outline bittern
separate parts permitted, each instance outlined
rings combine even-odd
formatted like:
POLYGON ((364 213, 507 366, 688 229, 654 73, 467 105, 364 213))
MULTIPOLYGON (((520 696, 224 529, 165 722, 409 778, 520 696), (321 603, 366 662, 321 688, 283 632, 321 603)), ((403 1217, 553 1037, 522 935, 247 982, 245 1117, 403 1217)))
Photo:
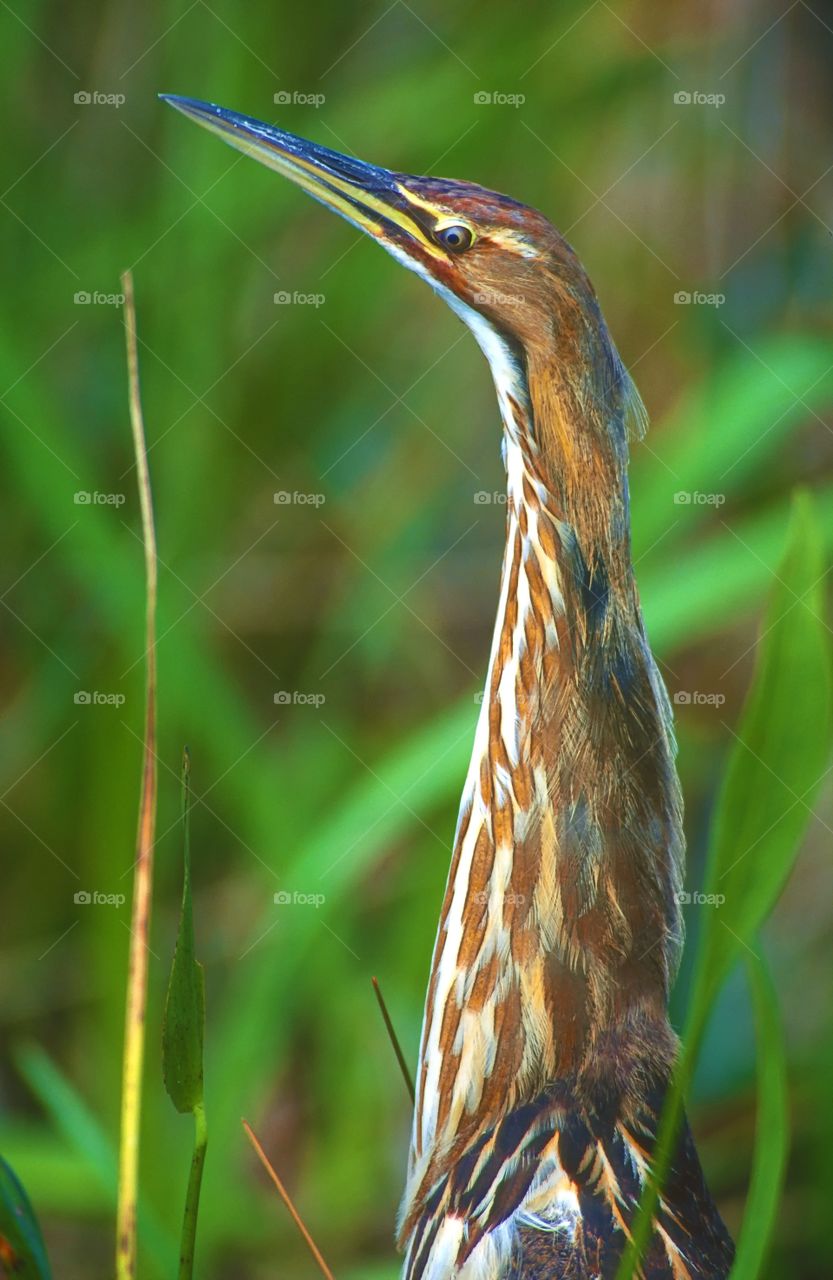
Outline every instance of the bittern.
MULTIPOLYGON (((407 175, 373 166, 237 113, 191 99, 169 97, 173 106, 292 181, 368 235, 431 285, 473 332, 491 367, 502 420, 507 489, 506 540, 494 637, 433 957, 422 1033, 409 1164, 399 1227, 407 1280, 542 1280, 614 1277, 650 1170, 661 1110, 678 1049, 666 1013, 681 946, 682 809, 669 701, 647 640, 631 561, 627 469, 629 431, 642 431, 645 411, 605 324, 594 290, 576 254, 543 215, 517 201, 468 182, 407 175)), ((715 1280, 729 1272, 734 1249, 706 1186, 689 1128, 683 1123, 638 1275, 686 1280, 715 1280)))

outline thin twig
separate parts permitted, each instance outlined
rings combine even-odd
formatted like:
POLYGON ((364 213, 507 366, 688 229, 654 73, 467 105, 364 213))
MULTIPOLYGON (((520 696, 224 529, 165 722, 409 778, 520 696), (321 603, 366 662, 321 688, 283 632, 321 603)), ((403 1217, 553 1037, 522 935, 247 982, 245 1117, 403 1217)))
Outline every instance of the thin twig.
POLYGON ((143 767, 135 862, 124 1040, 116 1246, 116 1280, 133 1280, 136 1273, 136 1226, 142 1070, 144 1056, 149 926, 152 892, 157 780, 155 757, 156 721, 156 668, 155 629, 157 586, 157 553, 139 382, 135 311, 132 276, 129 271, 122 276, 129 389, 129 409, 137 471, 145 558, 146 596, 146 704, 143 767))
POLYGON ((251 1127, 244 1118, 242 1124, 249 1140, 277 1190, 312 1254, 326 1280, 334 1280, 333 1274, 327 1265, 313 1239, 300 1216, 283 1184, 275 1171, 251 1127))
POLYGON ((372 982, 382 1016, 412 1104, 415 1104, 415 1090, 400 1043, 393 1027, 377 978, 373 976, 372 982))

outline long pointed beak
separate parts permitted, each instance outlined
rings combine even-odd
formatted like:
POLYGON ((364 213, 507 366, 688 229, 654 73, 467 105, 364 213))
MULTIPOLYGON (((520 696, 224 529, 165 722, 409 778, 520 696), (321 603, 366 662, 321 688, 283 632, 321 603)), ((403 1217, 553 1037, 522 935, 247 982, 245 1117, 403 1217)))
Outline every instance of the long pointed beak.
POLYGON ((415 219, 399 175, 311 142, 247 116, 201 101, 175 95, 161 94, 161 98, 220 137, 231 146, 288 178, 320 202, 390 248, 397 246, 407 249, 417 244, 434 258, 440 257, 436 248, 415 219))

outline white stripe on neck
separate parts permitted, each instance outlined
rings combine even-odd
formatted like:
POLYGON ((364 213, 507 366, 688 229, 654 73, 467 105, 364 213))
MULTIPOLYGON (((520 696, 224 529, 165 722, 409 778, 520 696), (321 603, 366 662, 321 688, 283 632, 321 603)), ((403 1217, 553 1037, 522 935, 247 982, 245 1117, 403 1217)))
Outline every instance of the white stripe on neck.
POLYGON ((505 429, 510 438, 517 437, 518 428, 509 404, 510 396, 528 410, 529 400, 527 389, 517 360, 507 342, 479 311, 462 300, 454 292, 435 280, 427 269, 398 246, 385 245, 392 256, 424 279, 430 286, 464 322, 472 332, 490 366, 498 398, 501 415, 505 429))

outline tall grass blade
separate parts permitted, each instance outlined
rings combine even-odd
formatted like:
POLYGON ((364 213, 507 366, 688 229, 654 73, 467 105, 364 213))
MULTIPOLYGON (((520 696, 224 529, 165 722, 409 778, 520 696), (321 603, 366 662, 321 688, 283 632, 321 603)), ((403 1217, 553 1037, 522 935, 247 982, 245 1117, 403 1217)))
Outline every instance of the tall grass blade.
POLYGON ((649 1237, 651 1216, 670 1160, 687 1093, 711 1009, 726 976, 741 956, 755 955, 756 933, 775 903, 793 865, 829 753, 831 721, 830 658, 824 614, 822 541, 810 495, 799 493, 794 498, 786 549, 777 571, 759 641, 755 675, 734 740, 711 832, 705 891, 713 897, 700 934, 682 1050, 664 1108, 651 1179, 642 1199, 632 1236, 617 1273, 617 1280, 630 1280, 649 1237))
POLYGON ((778 1007, 777 995, 766 962, 751 954, 747 957, 746 970, 755 1015, 757 1048, 758 1103, 753 1167, 742 1227, 730 1280, 756 1280, 761 1274, 776 1223, 779 1201, 785 1175, 789 1143, 789 1088, 785 1045, 778 1007))
POLYGON ((794 498, 785 554, 778 569, 761 633, 755 677, 738 726, 732 733, 733 744, 712 827, 705 892, 725 901, 704 917, 689 1014, 690 1028, 703 1023, 708 1004, 736 961, 754 949, 758 931, 773 907, 790 872, 830 755, 831 731, 830 651, 825 617, 824 556, 812 499, 804 492, 794 498))
POLYGON ((205 1008, 203 966, 196 961, 191 882, 190 841, 190 759, 186 748, 183 758, 182 775, 182 804, 184 873, 180 920, 167 994, 163 1026, 163 1067, 165 1087, 177 1111, 187 1114, 203 1103, 203 1052, 205 1008))
POLYGON ((195 957, 190 851, 190 758, 186 747, 183 757, 182 781, 183 856, 184 870, 180 921, 167 994, 162 1034, 164 1079, 166 1089, 177 1111, 193 1114, 195 1123, 194 1146, 183 1220, 179 1272, 180 1280, 192 1280, 199 1201, 207 1144, 207 1127, 204 1100, 203 1058, 205 1011, 204 970, 195 957))
POLYGON ((132 1280, 136 1273, 136 1219, 142 1079, 145 1042, 145 1017, 147 994, 148 945, 153 873, 153 852, 157 790, 156 763, 156 650, 157 554, 139 381, 135 309, 132 276, 128 270, 122 277, 125 319, 130 415, 139 491, 145 559, 146 591, 146 701, 143 764, 131 919, 122 1080, 121 1124, 115 1259, 117 1280, 132 1280))

